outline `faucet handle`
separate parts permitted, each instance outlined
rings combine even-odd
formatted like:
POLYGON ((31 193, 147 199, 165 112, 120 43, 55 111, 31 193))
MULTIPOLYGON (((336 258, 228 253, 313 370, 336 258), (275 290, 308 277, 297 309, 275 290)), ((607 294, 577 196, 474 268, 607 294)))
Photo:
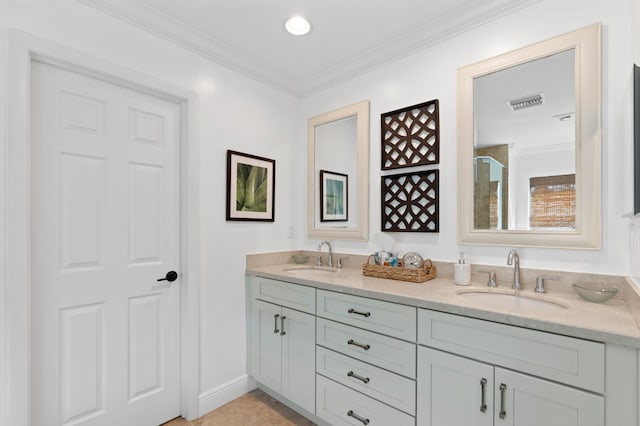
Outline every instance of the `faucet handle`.
POLYGON ((478 272, 482 273, 486 273, 489 274, 487 285, 487 286, 492 287, 497 287, 496 276, 496 275, 495 271, 482 270, 478 270, 478 272))
POLYGON ((338 257, 337 264, 337 269, 341 269, 343 266, 343 261, 342 257, 338 257))
POLYGON ((561 279, 560 277, 556 276, 549 276, 541 275, 536 278, 536 283, 535 292, 538 293, 545 293, 546 291, 544 287, 544 281, 547 280, 560 281, 561 279))
POLYGON ((323 266, 322 260, 320 255, 318 255, 317 258, 316 266, 323 266))

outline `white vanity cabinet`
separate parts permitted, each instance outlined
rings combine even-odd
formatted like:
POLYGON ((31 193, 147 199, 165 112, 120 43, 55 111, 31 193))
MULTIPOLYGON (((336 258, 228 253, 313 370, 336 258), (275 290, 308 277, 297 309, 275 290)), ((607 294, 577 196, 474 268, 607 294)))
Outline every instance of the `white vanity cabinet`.
POLYGON ((636 348, 573 337, 359 296, 255 276, 248 280, 250 373, 265 390, 319 424, 338 425, 500 426, 639 426, 638 395, 640 372, 640 354, 636 348))
POLYGON ((322 290, 317 290, 316 372, 316 416, 332 425, 415 425, 416 395, 415 391, 416 357, 416 308, 367 298, 322 290))
POLYGON ((600 426, 604 424, 604 397, 534 377, 425 347, 418 347, 418 426, 488 426, 497 425, 522 426, 600 426))
POLYGON ((605 372, 604 344, 426 310, 419 310, 419 343, 430 347, 420 346, 418 352, 418 426, 536 426, 596 426, 605 424, 604 386, 605 372))
POLYGON ((313 361, 315 357, 315 304, 308 304, 311 300, 315 302, 315 288, 308 287, 261 278, 256 278, 252 289, 251 334, 251 374, 260 383, 311 413, 315 412, 315 367, 313 361), (303 309, 308 312, 302 312, 296 309, 303 309), (269 299, 269 303, 261 299, 269 299))

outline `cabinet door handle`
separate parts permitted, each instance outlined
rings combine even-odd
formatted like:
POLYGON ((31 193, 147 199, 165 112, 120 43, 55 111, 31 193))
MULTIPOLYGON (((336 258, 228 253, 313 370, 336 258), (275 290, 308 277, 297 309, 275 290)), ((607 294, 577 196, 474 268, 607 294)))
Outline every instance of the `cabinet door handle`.
POLYGON ((356 374, 352 371, 349 371, 347 374, 348 377, 352 377, 361 381, 366 384, 369 383, 370 379, 368 377, 364 377, 356 374))
POLYGON ((371 314, 370 312, 363 312, 357 311, 353 308, 349 308, 347 312, 351 314, 355 314, 363 316, 368 318, 369 316, 370 318, 371 314))
POLYGON ((280 332, 280 330, 278 328, 278 324, 277 322, 280 315, 278 314, 274 314, 274 334, 276 334, 280 332))
POLYGON ((499 388, 501 395, 501 409, 499 413, 499 415, 500 419, 505 419, 506 415, 505 406, 505 392, 507 387, 506 385, 502 383, 499 388))
POLYGON ((487 411, 487 407, 485 393, 485 388, 487 383, 487 379, 486 378, 482 378, 480 382, 481 388, 481 403, 480 410, 483 414, 487 411))
POLYGON ((281 319, 281 330, 280 335, 283 336, 286 334, 284 327, 284 321, 286 318, 286 316, 282 316, 281 319))
POLYGON ((352 409, 347 412, 347 416, 352 417, 359 421, 364 425, 368 425, 370 421, 369 419, 362 417, 354 413, 352 409))
POLYGON ((352 339, 349 339, 347 342, 348 345, 353 345, 361 348, 365 350, 369 350, 370 349, 370 345, 368 344, 363 344, 356 342, 352 339))

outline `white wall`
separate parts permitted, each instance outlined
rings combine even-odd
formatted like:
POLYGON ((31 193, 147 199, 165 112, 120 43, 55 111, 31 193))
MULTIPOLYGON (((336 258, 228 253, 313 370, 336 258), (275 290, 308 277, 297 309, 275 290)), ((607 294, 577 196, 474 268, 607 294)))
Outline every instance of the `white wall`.
MULTIPOLYGON (((460 67, 517 48, 598 22, 603 23, 603 204, 603 248, 597 251, 588 251, 526 248, 521 250, 522 266, 627 275, 629 268, 629 242, 628 221, 621 217, 632 210, 632 141, 630 75, 631 27, 630 16, 632 0, 615 0, 604 2, 597 0, 543 0, 524 9, 481 26, 408 57, 373 70, 340 85, 305 98, 302 103, 300 120, 301 126, 305 118, 365 99, 371 100, 370 191, 370 235, 380 231, 380 144, 379 114, 436 98, 440 99, 440 234, 394 234, 400 252, 416 250, 433 259, 451 261, 456 258, 456 171, 456 70, 460 67)), ((464 249, 470 262, 505 265, 508 247, 471 246, 464 249)), ((335 250, 368 253, 374 248, 371 244, 335 241, 335 250)), ((299 131, 299 145, 295 157, 302 161, 304 154, 302 131, 299 131)), ((304 185, 297 183, 295 201, 304 199, 304 185)), ((316 243, 301 236, 299 243, 306 248, 313 249, 316 243)), ((302 218, 297 221, 297 228, 304 229, 306 222, 302 218)))
MULTIPOLYGON (((288 250, 292 242, 286 238, 290 220, 292 170, 291 145, 295 135, 295 117, 298 100, 290 96, 240 75, 188 51, 74 1, 58 0, 54 1, 22 1, 2 2, 0 29, 0 88, 5 89, 7 62, 6 48, 8 29, 13 28, 147 74, 179 87, 200 93, 199 139, 201 160, 200 170, 201 208, 201 372, 200 391, 205 393, 246 374, 244 274, 244 255, 250 252, 288 250), (225 222, 226 152, 227 148, 276 159, 276 192, 275 223, 225 222)), ((2 162, 0 180, 0 223, 4 224, 5 196, 6 100, 0 105, 0 158, 2 162)), ((3 243, 0 247, 0 255, 4 260, 3 243)))

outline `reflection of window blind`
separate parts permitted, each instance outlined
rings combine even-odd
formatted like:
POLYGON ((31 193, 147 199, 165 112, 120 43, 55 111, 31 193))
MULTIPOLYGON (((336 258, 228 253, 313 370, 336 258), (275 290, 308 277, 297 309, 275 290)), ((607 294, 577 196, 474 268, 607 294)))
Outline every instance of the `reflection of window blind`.
POLYGON ((489 221, 490 229, 498 229, 498 218, 499 220, 498 203, 499 199, 498 194, 499 187, 498 182, 489 182, 490 191, 489 194, 489 221))
POLYGON ((575 229, 575 205, 576 201, 575 184, 575 174, 563 175, 530 178, 530 203, 529 222, 531 229, 548 228, 554 228, 575 229))

